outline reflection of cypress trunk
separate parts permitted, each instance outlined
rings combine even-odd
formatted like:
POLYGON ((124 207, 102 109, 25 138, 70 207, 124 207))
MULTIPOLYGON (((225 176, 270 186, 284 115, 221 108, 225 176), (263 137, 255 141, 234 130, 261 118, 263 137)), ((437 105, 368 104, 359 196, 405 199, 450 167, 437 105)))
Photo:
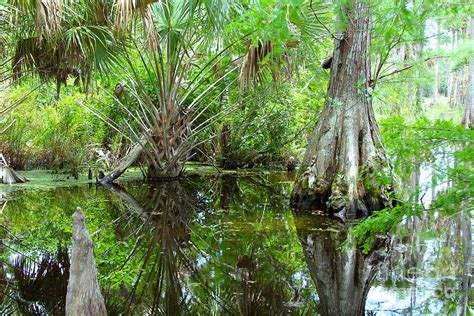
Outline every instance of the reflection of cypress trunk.
POLYGON ((370 44, 369 15, 368 6, 359 0, 351 0, 351 8, 345 8, 348 24, 344 39, 335 39, 327 101, 312 136, 297 178, 292 196, 292 206, 305 209, 323 209, 329 212, 347 211, 347 217, 355 217, 358 213, 381 209, 389 205, 388 192, 392 190, 390 186, 379 183, 375 179, 391 173, 386 158, 383 153, 378 128, 376 124, 370 100, 371 88, 370 73, 370 62, 368 50, 370 44))
POLYGON ((323 216, 308 216, 302 217, 296 216, 295 221, 298 237, 303 248, 305 257, 311 276, 315 283, 319 299, 319 312, 323 315, 364 315, 367 296, 372 282, 379 268, 381 260, 387 253, 381 249, 374 250, 368 255, 364 255, 358 250, 352 249, 341 251, 340 246, 348 238, 347 227, 339 222, 323 216))

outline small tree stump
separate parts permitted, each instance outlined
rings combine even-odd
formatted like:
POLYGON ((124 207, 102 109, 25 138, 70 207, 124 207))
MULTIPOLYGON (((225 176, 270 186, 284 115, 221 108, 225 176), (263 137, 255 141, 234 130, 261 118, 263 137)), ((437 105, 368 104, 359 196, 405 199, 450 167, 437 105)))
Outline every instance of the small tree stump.
POLYGON ((101 294, 98 282, 95 261, 93 254, 93 243, 85 225, 85 217, 79 206, 72 217, 73 223, 73 247, 71 261, 69 281, 68 283, 66 301, 66 315, 81 316, 91 315, 92 316, 98 316, 107 315, 104 299, 101 294))

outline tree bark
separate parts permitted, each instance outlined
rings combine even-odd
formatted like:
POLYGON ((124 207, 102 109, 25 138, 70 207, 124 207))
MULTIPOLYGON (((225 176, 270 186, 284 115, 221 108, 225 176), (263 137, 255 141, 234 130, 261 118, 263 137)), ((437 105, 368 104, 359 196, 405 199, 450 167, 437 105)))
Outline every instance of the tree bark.
MULTIPOLYGON (((436 106, 439 102, 439 77, 440 73, 439 68, 439 63, 438 59, 433 59, 434 67, 433 91, 432 104, 436 106)), ((436 35, 436 50, 439 50, 440 44, 440 42, 439 35, 436 35)), ((436 34, 440 34, 440 27, 438 21, 435 20, 434 23, 436 23, 436 34)))
POLYGON ((98 316, 107 315, 104 299, 101 294, 98 282, 95 261, 93 254, 93 243, 85 225, 85 217, 80 208, 77 208, 76 212, 72 215, 73 221, 73 247, 71 261, 69 282, 68 283, 66 301, 66 315, 77 316, 98 316))
POLYGON ((8 184, 23 183, 27 181, 26 178, 17 173, 17 172, 8 166, 6 161, 2 154, 0 152, 0 183, 8 184))
MULTIPOLYGON (((470 60, 468 70, 467 93, 467 99, 465 103, 464 113, 463 114, 462 123, 466 128, 470 128, 474 126, 474 67, 474 54, 470 55, 470 60)), ((474 40, 474 18, 470 18, 468 32, 470 40, 474 40)))
POLYGON ((390 206, 388 194, 392 191, 391 178, 391 169, 384 154, 371 103, 371 93, 373 86, 370 75, 370 59, 368 55, 368 49, 370 45, 369 14, 368 6, 362 0, 351 0, 350 7, 344 9, 348 23, 344 38, 336 39, 327 97, 324 109, 311 137, 291 198, 292 206, 298 209, 317 209, 332 213, 340 212, 347 217, 351 218, 390 206))
MULTIPOLYGON (((453 71, 451 68, 451 73, 449 74, 448 97, 448 101, 451 108, 453 108, 456 106, 455 99, 457 88, 459 71, 453 71)), ((457 43, 458 31, 455 29, 453 29, 452 32, 451 50, 453 51, 457 48, 458 42, 457 43)), ((453 61, 451 66, 455 66, 454 62, 453 61)))
POLYGON ((144 148, 147 144, 147 138, 143 135, 138 141, 131 149, 122 159, 118 165, 107 175, 98 182, 101 184, 106 185, 111 183, 122 175, 140 156, 144 152, 144 148))

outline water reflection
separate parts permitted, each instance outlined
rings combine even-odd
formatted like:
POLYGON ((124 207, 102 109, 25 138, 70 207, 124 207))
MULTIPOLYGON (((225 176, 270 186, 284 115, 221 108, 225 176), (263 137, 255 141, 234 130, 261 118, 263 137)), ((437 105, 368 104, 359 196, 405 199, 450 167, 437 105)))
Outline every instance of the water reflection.
POLYGON ((330 217, 318 215, 295 216, 295 223, 299 240, 302 245, 307 265, 312 278, 314 280, 319 298, 319 312, 323 315, 364 315, 367 295, 376 274, 388 252, 385 246, 386 241, 380 240, 368 256, 357 250, 350 249, 344 250, 340 248, 348 237, 348 225, 330 217))
POLYGON ((83 207, 94 243, 100 283, 110 315, 182 314, 219 315, 283 315, 294 314, 315 315, 319 313, 347 314, 343 310, 362 311, 379 314, 461 313, 467 310, 472 299, 471 276, 471 220, 468 212, 448 217, 427 212, 422 218, 406 217, 390 240, 390 254, 383 245, 368 257, 353 251, 341 252, 338 248, 347 237, 347 228, 341 223, 326 217, 308 216, 294 217, 288 207, 289 182, 285 175, 271 174, 240 177, 230 175, 193 178, 183 182, 172 181, 154 185, 138 182, 130 182, 108 188, 83 186, 48 190, 27 190, 10 193, 1 220, 3 224, 0 272, 1 314, 61 314, 61 309, 56 313, 46 297, 56 297, 56 303, 62 302, 61 282, 57 282, 58 289, 44 287, 35 298, 26 288, 20 289, 14 266, 31 280, 23 284, 38 285, 37 276, 46 276, 47 271, 39 273, 42 258, 58 261, 57 245, 70 245, 71 215, 77 205, 83 207))
MULTIPOLYGON (((207 236, 199 231, 207 228, 196 226, 195 222, 205 220, 205 217, 214 217, 214 209, 208 209, 209 205, 219 205, 224 214, 237 205, 246 209, 238 179, 232 175, 214 179, 206 189, 194 190, 187 185, 177 181, 152 185, 145 197, 137 198, 118 185, 108 187, 130 210, 138 214, 142 222, 134 234, 139 240, 122 266, 139 263, 139 272, 133 281, 133 285, 127 292, 126 304, 119 311, 119 305, 115 305, 114 313, 138 313, 176 315, 183 314, 193 314, 199 312, 250 315, 283 315, 291 312, 293 308, 285 302, 298 301, 298 292, 280 277, 268 278, 267 259, 277 266, 279 261, 272 257, 271 251, 266 251, 266 258, 262 258, 262 247, 257 244, 247 244, 244 250, 233 249, 239 253, 230 260, 219 262, 228 250, 223 248, 224 240, 218 233, 213 236, 207 236), (218 249, 214 249, 213 242, 221 243, 218 249), (204 208, 199 208, 203 201, 207 202, 204 208), (222 289, 216 291, 216 285, 222 289)), ((270 195, 278 192, 272 186, 266 187, 270 195)), ((114 297, 109 293, 106 297, 114 297)))
MULTIPOLYGON (((193 197, 179 181, 171 181, 154 185, 147 191, 144 204, 139 202, 123 188, 116 185, 110 187, 111 191, 115 193, 128 208, 138 213, 142 222, 136 229, 134 233, 137 241, 126 260, 121 264, 125 266, 130 262, 135 262, 139 264, 133 288, 126 290, 122 284, 121 292, 126 296, 126 303, 122 307, 120 312, 129 313, 133 311, 154 314, 179 315, 186 311, 187 291, 183 283, 184 275, 196 275, 195 262, 185 254, 185 249, 191 246, 189 222, 196 202, 193 197)), ((114 312, 119 312, 118 305, 114 307, 114 312)))
POLYGON ((55 254, 45 255, 38 259, 33 258, 25 255, 13 255, 7 264, 1 263, 0 274, 1 300, 2 302, 0 311, 2 315, 11 314, 16 312, 22 315, 64 315, 65 311, 66 295, 67 283, 69 275, 69 260, 67 248, 59 246, 58 250, 55 254))

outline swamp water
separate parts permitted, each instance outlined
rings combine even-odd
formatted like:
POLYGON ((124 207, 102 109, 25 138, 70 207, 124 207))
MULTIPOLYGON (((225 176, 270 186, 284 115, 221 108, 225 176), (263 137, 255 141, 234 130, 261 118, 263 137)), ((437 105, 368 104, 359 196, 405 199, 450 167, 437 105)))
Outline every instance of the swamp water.
POLYGON ((314 315, 318 314, 343 315, 362 313, 373 315, 430 314, 459 314, 469 308, 470 277, 471 263, 471 217, 463 211, 447 218, 428 213, 421 219, 408 217, 398 226, 397 233, 381 242, 369 256, 354 250, 342 250, 341 245, 347 238, 347 226, 336 219, 315 215, 295 215, 290 211, 288 199, 292 179, 285 174, 268 174, 242 177, 227 175, 199 177, 157 184, 129 181, 107 188, 90 185, 43 189, 16 189, 6 194, 1 203, 0 314, 39 315, 62 315, 64 311, 69 264, 68 253, 71 242, 71 216, 77 206, 82 207, 86 217, 86 223, 94 241, 99 280, 109 315, 183 314, 192 315, 314 315))

